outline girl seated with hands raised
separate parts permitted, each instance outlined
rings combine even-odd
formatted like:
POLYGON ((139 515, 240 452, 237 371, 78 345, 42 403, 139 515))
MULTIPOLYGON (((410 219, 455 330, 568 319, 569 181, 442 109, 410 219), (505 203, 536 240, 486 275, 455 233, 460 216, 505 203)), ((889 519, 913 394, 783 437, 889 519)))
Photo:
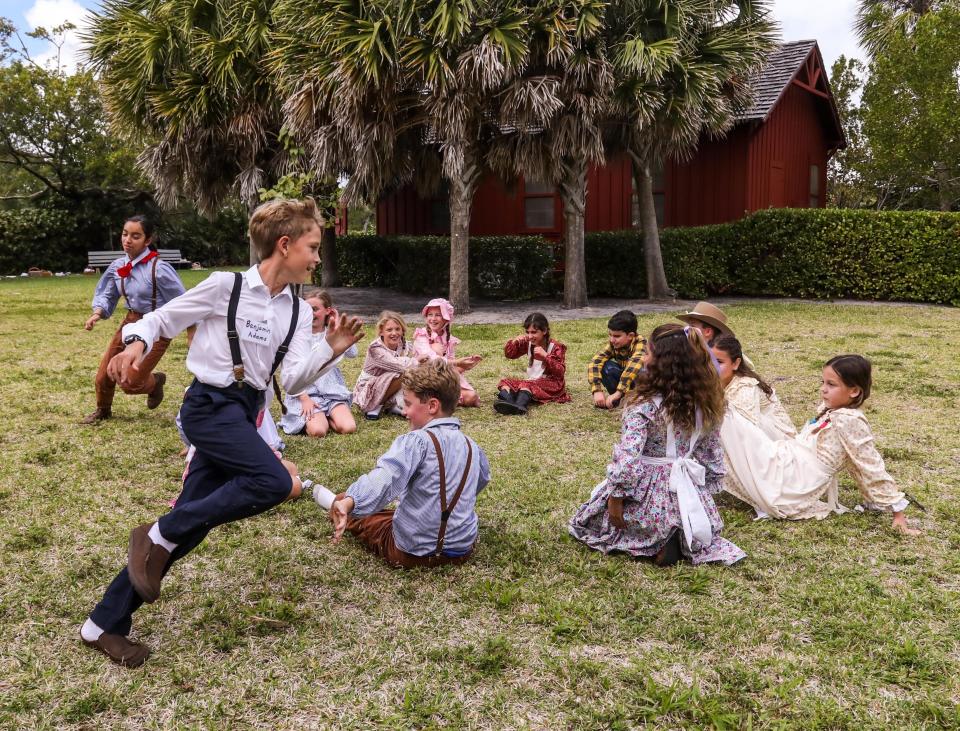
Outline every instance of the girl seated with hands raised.
POLYGON ((495 412, 506 415, 525 415, 531 403, 568 402, 570 397, 565 388, 565 345, 551 338, 548 320, 542 313, 534 312, 526 317, 523 324, 525 334, 507 341, 504 347, 504 354, 509 359, 527 358, 526 379, 504 378, 498 384, 499 393, 494 405, 495 412))
POLYGON ((421 310, 427 326, 418 328, 414 331, 414 349, 417 355, 424 359, 444 358, 455 367, 460 376, 460 385, 461 391, 458 405, 465 407, 479 407, 479 398, 476 391, 463 374, 478 364, 483 357, 476 355, 458 358, 455 353, 456 347, 462 341, 451 334, 451 326, 454 315, 453 305, 445 298, 433 298, 421 310))

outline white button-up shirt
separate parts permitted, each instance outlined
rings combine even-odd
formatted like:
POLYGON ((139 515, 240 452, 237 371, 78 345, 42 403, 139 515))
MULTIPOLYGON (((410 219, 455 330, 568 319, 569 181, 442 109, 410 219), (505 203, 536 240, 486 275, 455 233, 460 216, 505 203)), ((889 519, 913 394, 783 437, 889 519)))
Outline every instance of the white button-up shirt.
MULTIPOLYGON (((235 277, 230 272, 215 272, 200 284, 138 321, 123 327, 123 336, 138 335, 147 343, 147 352, 158 337, 172 338, 193 324, 198 326, 186 359, 187 368, 200 382, 217 387, 226 387, 234 384, 233 366, 227 334, 227 312, 235 277)), ((290 327, 293 297, 288 286, 273 297, 262 279, 256 265, 243 274, 236 319, 246 383, 256 389, 266 391, 274 358, 290 327)), ((297 325, 282 366, 282 383, 288 393, 299 393, 307 389, 313 381, 339 362, 325 340, 314 340, 311 336, 312 309, 301 299, 297 325)))

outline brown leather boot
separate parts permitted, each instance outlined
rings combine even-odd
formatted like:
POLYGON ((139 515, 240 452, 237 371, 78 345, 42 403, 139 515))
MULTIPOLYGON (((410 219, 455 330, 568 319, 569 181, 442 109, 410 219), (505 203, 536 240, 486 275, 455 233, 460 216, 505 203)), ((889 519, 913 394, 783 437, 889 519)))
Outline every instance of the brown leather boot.
POLYGON ((136 528, 131 531, 128 549, 128 576, 136 591, 145 602, 152 603, 159 599, 164 571, 171 555, 166 549, 159 545, 153 543, 148 534, 152 523, 146 523, 136 528))
POLYGON ((97 407, 95 411, 81 419, 79 423, 88 425, 96 423, 102 420, 108 419, 112 417, 112 412, 111 407, 97 407))
POLYGON ((133 668, 139 667, 150 655, 150 649, 143 644, 132 642, 123 636, 103 632, 98 639, 92 642, 83 639, 85 645, 101 652, 114 662, 124 667, 133 668))
POLYGON ((147 402, 147 408, 152 410, 157 408, 163 400, 164 396, 164 386, 166 378, 165 374, 161 372, 154 373, 155 381, 155 387, 152 392, 148 395, 147 402))

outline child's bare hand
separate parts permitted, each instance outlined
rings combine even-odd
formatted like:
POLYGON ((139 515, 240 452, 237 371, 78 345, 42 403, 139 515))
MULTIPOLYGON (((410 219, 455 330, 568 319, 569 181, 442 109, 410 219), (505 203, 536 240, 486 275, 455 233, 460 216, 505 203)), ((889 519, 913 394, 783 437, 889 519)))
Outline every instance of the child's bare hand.
POLYGON ((333 541, 334 545, 340 541, 345 531, 348 521, 349 515, 355 506, 353 498, 346 496, 335 501, 329 511, 330 518, 334 529, 333 541))
POLYGON ((143 342, 138 340, 125 347, 126 348, 111 359, 108 365, 107 372, 110 378, 115 382, 122 385, 129 383, 129 377, 132 370, 138 370, 137 366, 143 355, 145 348, 143 342))
POLYGON ((609 523, 615 527, 623 530, 627 527, 624 520, 623 513, 623 498, 609 497, 607 503, 609 523))
POLYGON ((614 393, 607 396, 605 400, 606 408, 611 409, 615 408, 621 400, 622 395, 619 391, 615 391, 614 393))
POLYGON ((95 325, 101 318, 100 313, 94 313, 84 324, 84 329, 88 331, 92 330, 95 325))
POLYGON ((608 408, 606 398, 601 390, 593 393, 593 398, 595 407, 599 408, 604 409, 608 408))
POLYGON ((534 358, 541 360, 545 359, 548 355, 546 350, 541 346, 536 346, 533 351, 534 358))
POLYGON ((364 336, 363 329, 363 321, 358 317, 353 317, 346 315, 341 315, 334 319, 330 319, 327 326, 327 334, 326 341, 336 356, 340 355, 364 336))

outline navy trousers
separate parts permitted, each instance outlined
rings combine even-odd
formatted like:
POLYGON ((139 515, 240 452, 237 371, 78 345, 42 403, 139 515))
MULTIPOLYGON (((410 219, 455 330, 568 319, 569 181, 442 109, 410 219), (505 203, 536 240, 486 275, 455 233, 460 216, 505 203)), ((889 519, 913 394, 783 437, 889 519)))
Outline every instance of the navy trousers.
POLYGON ((614 359, 608 359, 603 365, 601 371, 601 377, 603 385, 608 393, 612 394, 617 388, 624 369, 614 359))
MULTIPOLYGON (((186 393, 181 413, 183 430, 196 450, 175 508, 158 520, 161 536, 179 546, 172 552, 167 568, 201 543, 212 528, 264 512, 284 501, 292 490, 292 477, 257 432, 256 419, 263 402, 263 393, 247 387, 216 388, 194 381, 186 393)), ((132 615, 143 602, 131 584, 125 566, 110 585, 90 616, 99 627, 111 634, 127 635, 131 627, 132 615)))

